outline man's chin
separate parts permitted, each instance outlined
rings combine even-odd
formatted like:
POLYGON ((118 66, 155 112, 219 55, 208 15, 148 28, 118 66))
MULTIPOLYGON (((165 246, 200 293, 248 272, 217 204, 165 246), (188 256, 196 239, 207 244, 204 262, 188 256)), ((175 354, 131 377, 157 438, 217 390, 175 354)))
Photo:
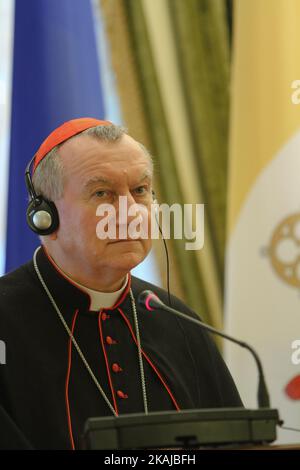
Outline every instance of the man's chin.
POLYGON ((114 270, 118 270, 126 272, 128 272, 134 268, 138 265, 144 260, 148 253, 138 254, 135 252, 127 251, 123 253, 119 253, 118 256, 112 256, 108 263, 107 262, 107 267, 114 270))

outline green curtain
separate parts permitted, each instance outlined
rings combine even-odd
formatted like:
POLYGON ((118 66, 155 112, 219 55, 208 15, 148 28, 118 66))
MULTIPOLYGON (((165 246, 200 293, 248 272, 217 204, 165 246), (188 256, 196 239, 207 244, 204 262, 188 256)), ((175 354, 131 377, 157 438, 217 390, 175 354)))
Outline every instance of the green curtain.
MULTIPOLYGON (((165 106, 166 90, 162 89, 162 77, 157 65, 157 53, 152 39, 162 31, 149 30, 149 14, 151 8, 162 7, 155 2, 164 2, 172 43, 176 53, 176 80, 179 81, 192 151, 193 165, 198 187, 201 191, 202 200, 197 202, 205 203, 205 247, 210 246, 209 264, 202 264, 201 254, 185 250, 183 240, 172 240, 168 242, 177 271, 176 275, 185 301, 207 321, 220 327, 222 312, 224 267, 226 197, 229 84, 229 33, 227 17, 227 3, 223 0, 154 0, 146 5, 147 0, 101 0, 112 52, 114 67, 126 124, 129 120, 129 129, 134 125, 133 94, 138 102, 135 121, 139 126, 139 138, 147 144, 154 157, 156 170, 157 190, 161 202, 184 204, 188 202, 185 187, 190 181, 183 182, 185 175, 178 172, 176 161, 176 142, 170 130, 172 119, 176 119, 176 114, 170 118, 165 106), (133 86, 128 97, 126 91, 130 85, 127 70, 131 70, 133 86), (125 43, 128 57, 126 62, 118 49, 124 49, 125 43), (121 77, 126 66, 126 81, 121 77), (222 308, 216 307, 216 295, 222 308)), ((172 81, 174 76, 164 78, 172 81)))

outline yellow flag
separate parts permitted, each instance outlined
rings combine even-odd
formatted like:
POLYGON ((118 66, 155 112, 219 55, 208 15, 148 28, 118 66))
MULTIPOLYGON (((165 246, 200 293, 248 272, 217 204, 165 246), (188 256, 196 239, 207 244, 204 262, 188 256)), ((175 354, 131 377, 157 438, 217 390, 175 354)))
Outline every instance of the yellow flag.
MULTIPOLYGON (((247 341, 255 347, 262 359, 270 392, 272 406, 279 408, 280 415, 287 426, 300 428, 300 51, 300 0, 237 0, 235 4, 231 104, 231 122, 228 211, 228 239, 226 263, 226 327, 228 332, 247 341)), ((257 374, 253 361, 247 353, 233 346, 226 346, 227 361, 236 380, 246 406, 253 407, 256 403, 257 374)), ((279 431, 279 441, 284 442, 299 442, 299 433, 284 431, 279 431)))

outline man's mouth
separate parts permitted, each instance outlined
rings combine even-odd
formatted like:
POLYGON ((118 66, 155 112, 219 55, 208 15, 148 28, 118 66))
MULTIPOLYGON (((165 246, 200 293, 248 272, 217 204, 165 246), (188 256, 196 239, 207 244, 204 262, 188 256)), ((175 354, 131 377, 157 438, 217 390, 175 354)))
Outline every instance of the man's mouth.
POLYGON ((140 241, 140 239, 119 239, 111 241, 110 240, 109 244, 122 243, 123 243, 126 242, 124 243, 135 242, 140 241))

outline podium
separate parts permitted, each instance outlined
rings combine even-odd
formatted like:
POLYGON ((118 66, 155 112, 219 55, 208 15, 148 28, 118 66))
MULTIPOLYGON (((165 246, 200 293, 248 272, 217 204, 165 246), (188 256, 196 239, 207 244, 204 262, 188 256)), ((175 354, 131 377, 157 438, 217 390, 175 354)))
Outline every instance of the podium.
POLYGON ((118 417, 90 418, 85 425, 83 437, 83 449, 95 450, 156 449, 162 448, 169 449, 175 448, 190 449, 219 447, 249 444, 253 445, 266 444, 272 442, 276 439, 276 426, 280 423, 278 410, 266 408, 251 410, 240 408, 220 408, 216 409, 183 410, 179 412, 154 412, 147 415, 141 414, 122 415, 118 417))

